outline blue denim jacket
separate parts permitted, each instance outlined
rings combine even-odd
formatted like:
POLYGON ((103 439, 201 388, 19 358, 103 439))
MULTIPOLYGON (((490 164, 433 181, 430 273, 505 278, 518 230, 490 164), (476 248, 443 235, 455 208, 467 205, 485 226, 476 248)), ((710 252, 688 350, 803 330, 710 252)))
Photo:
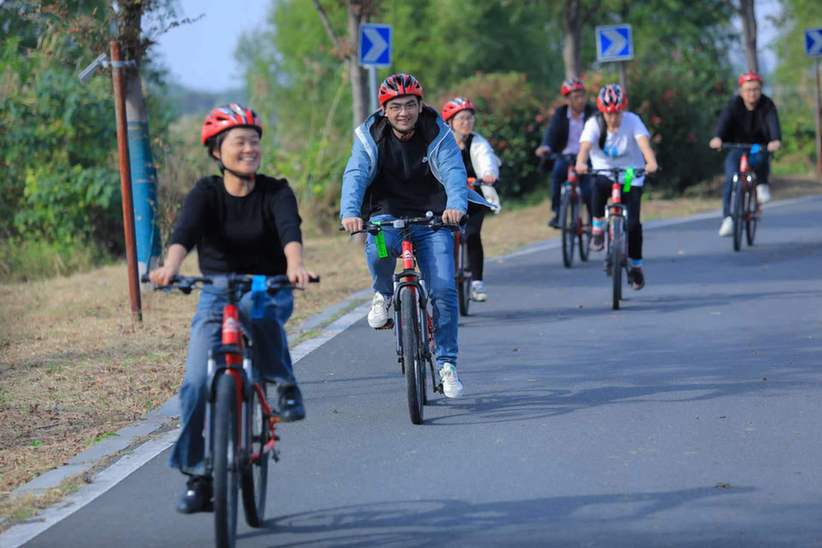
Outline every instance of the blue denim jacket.
MULTIPOLYGON (((467 201, 492 207, 482 196, 467 187, 467 175, 459 148, 449 128, 430 107, 425 107, 420 116, 429 116, 434 113, 438 130, 436 137, 428 144, 427 155, 432 174, 445 187, 447 198, 446 208, 467 212, 467 201)), ((378 159, 378 147, 371 133, 371 127, 383 117, 382 112, 375 112, 362 124, 356 128, 352 148, 352 152, 344 172, 341 196, 340 218, 361 217, 362 203, 367 189, 373 181, 377 173, 378 159)))

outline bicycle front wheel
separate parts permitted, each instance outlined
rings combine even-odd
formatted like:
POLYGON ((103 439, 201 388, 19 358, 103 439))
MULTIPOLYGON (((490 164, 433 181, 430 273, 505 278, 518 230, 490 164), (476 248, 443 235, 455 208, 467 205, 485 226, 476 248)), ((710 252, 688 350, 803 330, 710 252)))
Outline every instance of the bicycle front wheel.
POLYGON ((752 179, 750 184, 747 188, 751 189, 746 193, 745 208, 745 220, 746 238, 748 246, 752 246, 754 243, 758 220, 759 209, 758 198, 756 190, 756 182, 752 179))
POLYGON ((733 238, 733 248, 736 252, 740 251, 742 238, 744 204, 745 190, 738 176, 734 182, 734 189, 732 195, 733 238))
MULTIPOLYGON (((246 407, 246 439, 245 447, 248 453, 248 459, 243 465, 241 478, 242 498, 246 520, 250 527, 261 527, 264 521, 268 476, 268 468, 271 456, 262 452, 269 439, 268 417, 263 412, 263 406, 258 392, 252 387, 246 407), (256 454, 256 461, 251 460, 256 454)), ((264 395, 266 388, 263 382, 262 389, 264 395)))
POLYGON ((617 311, 620 307, 620 301, 622 297, 622 277, 624 257, 624 238, 622 222, 620 218, 615 218, 611 226, 613 233, 611 264, 612 274, 612 309, 617 311))
POLYGON ((424 399, 423 394, 425 388, 424 381, 423 364, 420 351, 421 332, 419 322, 416 290, 406 286, 400 293, 402 358, 406 379, 408 406, 411 422, 417 425, 422 424, 423 418, 424 399))
POLYGON ((239 490, 237 449, 238 433, 238 423, 235 381, 231 375, 224 373, 217 378, 216 400, 214 405, 213 466, 213 487, 216 545, 220 548, 233 548, 235 544, 237 519, 238 488, 239 490))
POLYGON ((563 263, 566 268, 571 268, 573 263, 574 253, 574 248, 576 236, 576 231, 574 209, 571 203, 569 192, 563 192, 561 201, 560 210, 559 221, 562 233, 562 247, 563 263))
POLYGON ((459 306, 459 311, 461 316, 467 316, 469 312, 469 308, 471 295, 471 290, 472 276, 470 271, 466 269, 468 255, 467 254, 467 244, 464 235, 459 240, 459 248, 457 252, 459 256, 457 272, 457 282, 459 306))
POLYGON ((579 252, 581 261, 586 262, 588 261, 590 249, 592 225, 588 208, 578 203, 575 208, 576 212, 575 216, 577 225, 579 252))

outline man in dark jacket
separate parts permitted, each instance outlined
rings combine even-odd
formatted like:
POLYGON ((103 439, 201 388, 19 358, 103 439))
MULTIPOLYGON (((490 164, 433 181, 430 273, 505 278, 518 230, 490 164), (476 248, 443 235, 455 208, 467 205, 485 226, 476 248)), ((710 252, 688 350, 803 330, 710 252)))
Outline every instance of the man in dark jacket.
MULTIPOLYGON (((766 144, 767 152, 776 152, 781 146, 781 133, 777 110, 773 101, 762 93, 762 77, 755 72, 749 72, 739 76, 739 94, 732 99, 721 112, 714 136, 708 144, 713 149, 720 150, 723 142, 751 144, 766 144)), ((740 159, 746 149, 731 149, 726 158, 724 167, 725 175, 725 182, 723 194, 723 221, 719 231, 719 236, 731 236, 733 228, 730 202, 734 175, 738 169, 740 159)), ((770 191, 768 183, 769 167, 768 154, 764 152, 751 156, 749 160, 757 176, 757 197, 760 204, 770 200, 770 191)))
MULTIPOLYGON (((535 152, 538 157, 544 158, 552 154, 555 155, 551 178, 551 208, 553 212, 553 217, 548 224, 554 228, 559 228, 558 218, 561 185, 566 179, 568 165, 575 165, 575 157, 579 150, 579 140, 585 121, 595 113, 595 108, 587 99, 584 84, 580 79, 571 79, 563 82, 560 89, 561 93, 567 100, 567 104, 556 109, 545 131, 542 142, 535 152), (568 155, 572 155, 573 159, 569 160, 568 155)), ((583 197, 590 211, 590 203, 591 197, 589 177, 585 176, 580 179, 583 197)))

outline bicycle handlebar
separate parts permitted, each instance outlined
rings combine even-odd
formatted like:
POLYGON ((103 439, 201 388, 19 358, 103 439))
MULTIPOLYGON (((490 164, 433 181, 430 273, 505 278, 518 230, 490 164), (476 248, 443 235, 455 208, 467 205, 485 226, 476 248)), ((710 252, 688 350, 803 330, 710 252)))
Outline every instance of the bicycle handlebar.
MULTIPOLYGON (((608 175, 612 175, 616 178, 618 178, 619 174, 627 172, 628 168, 620 168, 616 168, 594 169, 589 170, 588 173, 595 175, 601 174, 608 175)), ((645 168, 633 168, 634 177, 640 177, 645 176, 645 168)))
POLYGON ((727 143, 723 142, 720 149, 750 149, 756 146, 760 146, 764 150, 768 149, 766 143, 727 143))
MULTIPOLYGON (((407 217, 384 221, 377 223, 364 222, 361 230, 351 232, 350 235, 354 235, 362 233, 368 233, 375 235, 383 230, 388 229, 402 230, 412 225, 425 226, 437 230, 444 228, 449 230, 456 231, 466 224, 468 218, 467 214, 463 215, 458 225, 445 224, 440 217, 435 216, 430 212, 427 213, 431 214, 423 217, 407 217)), ((338 231, 345 231, 345 227, 340 227, 338 231)))
MULTIPOLYGON (((244 293, 251 290, 254 276, 241 274, 230 274, 219 277, 216 285, 214 279, 206 276, 191 276, 175 275, 172 279, 170 284, 152 287, 155 291, 176 289, 185 294, 190 294, 192 290, 208 285, 215 285, 222 288, 224 283, 227 291, 240 291, 244 293)), ((285 275, 265 276, 265 291, 272 294, 281 289, 287 288, 298 289, 303 289, 291 283, 285 275)), ((145 273, 141 278, 141 282, 146 283, 150 282, 149 276, 145 273)), ((319 283, 320 277, 309 277, 309 283, 319 283)))

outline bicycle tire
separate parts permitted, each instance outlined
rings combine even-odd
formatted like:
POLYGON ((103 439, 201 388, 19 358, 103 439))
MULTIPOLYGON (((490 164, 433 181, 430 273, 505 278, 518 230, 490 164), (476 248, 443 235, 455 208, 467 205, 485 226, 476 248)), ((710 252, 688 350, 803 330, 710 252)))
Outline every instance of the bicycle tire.
POLYGON ((745 225, 746 233, 746 239, 748 246, 753 246, 755 238, 758 220, 758 208, 759 210, 758 198, 756 190, 756 183, 755 176, 751 174, 751 181, 749 186, 750 190, 747 194, 746 205, 745 203, 746 217, 746 221, 745 225))
POLYGON ((577 230, 579 235, 578 240, 580 260, 583 262, 587 262, 590 256, 591 234, 591 223, 590 214, 587 209, 588 208, 579 203, 575 207, 576 212, 575 217, 577 220, 577 230), (583 218, 583 209, 585 213, 583 218))
POLYGON ((472 278, 471 273, 465 269, 467 258, 467 244, 464 235, 459 240, 459 248, 458 252, 459 256, 457 275, 457 282, 459 306, 459 312, 461 316, 468 316, 471 297, 471 286, 472 278))
POLYGON ((213 465, 213 489, 216 545, 220 548, 234 548, 236 536, 238 494, 239 484, 237 476, 237 450, 238 428, 235 381, 228 373, 222 373, 217 379, 216 395, 214 408, 213 465))
POLYGON ((421 371, 423 365, 420 353, 420 328, 418 318, 418 304, 415 291, 412 291, 410 287, 403 287, 400 293, 401 318, 402 358, 406 379, 408 406, 411 422, 416 425, 423 424, 423 398, 421 394, 425 387, 421 385, 422 376, 421 371))
POLYGON ((733 233, 733 248, 736 252, 740 251, 742 238, 742 219, 745 189, 740 184, 738 174, 734 182, 734 187, 732 193, 732 203, 733 233))
POLYGON ((573 264, 574 252, 574 245, 576 237, 576 230, 575 221, 570 200, 570 193, 566 191, 562 193, 559 217, 559 223, 562 233, 562 249, 563 265, 567 268, 571 268, 573 264))
POLYGON ((611 260, 612 276, 612 309, 617 311, 620 307, 620 301, 622 297, 621 291, 622 287, 622 277, 624 254, 624 237, 622 224, 620 218, 614 218, 612 222, 612 228, 614 235, 612 247, 612 256, 611 260))
MULTIPOLYGON (((250 527, 262 527, 264 521, 268 478, 268 470, 271 457, 267 454, 263 454, 263 448, 269 440, 268 416, 264 415, 258 392, 252 388, 246 406, 247 411, 246 434, 246 442, 244 446, 247 451, 248 460, 244 464, 241 475, 242 498, 246 521, 250 527), (258 462, 251 462, 250 456, 255 453, 259 454, 258 462)), ((266 391, 264 383, 262 391, 266 391)))

